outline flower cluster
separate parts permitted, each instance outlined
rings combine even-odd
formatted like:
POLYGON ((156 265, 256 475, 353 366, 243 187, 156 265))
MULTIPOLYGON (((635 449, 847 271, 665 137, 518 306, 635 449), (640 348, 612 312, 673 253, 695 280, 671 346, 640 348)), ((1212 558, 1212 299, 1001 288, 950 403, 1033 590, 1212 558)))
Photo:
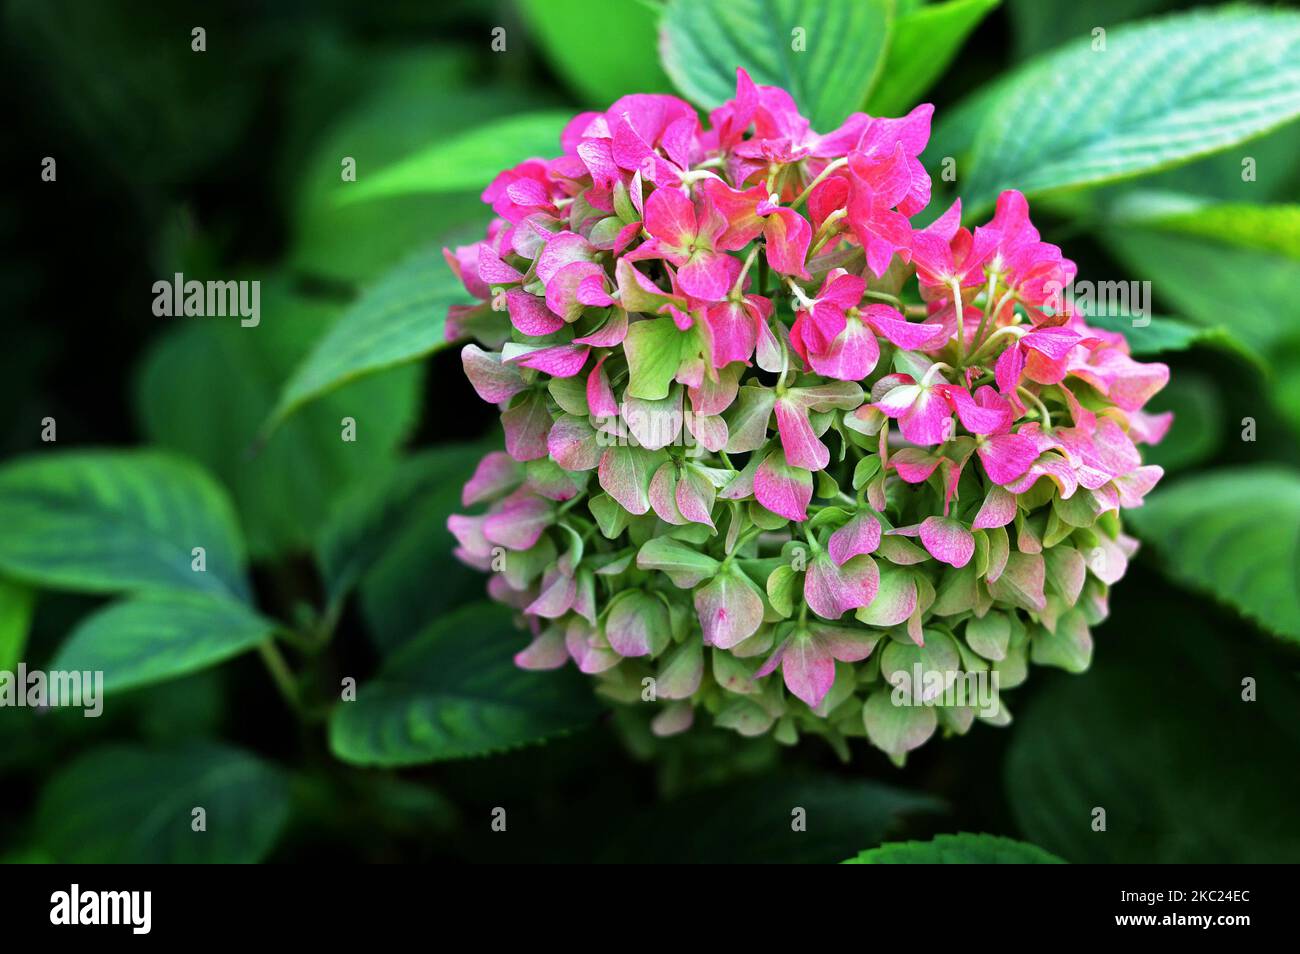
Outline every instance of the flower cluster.
POLYGON ((1004 192, 988 225, 963 228, 959 202, 922 229, 911 222, 929 203, 932 183, 918 158, 928 140, 932 106, 893 120, 856 113, 830 134, 815 133, 783 89, 757 86, 740 70, 736 97, 713 111, 707 129, 689 104, 667 95, 633 95, 567 124, 560 158, 529 160, 498 175, 482 196, 496 213, 484 240, 446 255, 477 304, 451 309, 448 337, 477 339, 462 350, 464 370, 480 398, 500 407, 507 451, 488 453, 464 490, 464 505, 483 511, 449 520, 462 560, 491 571, 490 595, 520 612, 533 636, 517 663, 542 670, 574 662, 610 699, 657 702, 656 733, 684 731, 700 713, 745 735, 819 733, 844 752, 847 738, 865 736, 898 761, 937 730, 964 733, 977 717, 1001 725, 1009 712, 961 693, 975 675, 1004 690, 1024 681, 1029 661, 1081 671, 1091 659, 1091 627, 1106 617, 1108 587, 1122 576, 1136 543, 1120 531, 1119 510, 1139 505, 1162 471, 1142 464, 1136 444, 1160 440, 1171 420, 1141 410, 1169 378, 1166 366, 1133 361, 1122 335, 1091 328, 1064 301, 1076 267, 1034 229, 1022 194, 1004 192))

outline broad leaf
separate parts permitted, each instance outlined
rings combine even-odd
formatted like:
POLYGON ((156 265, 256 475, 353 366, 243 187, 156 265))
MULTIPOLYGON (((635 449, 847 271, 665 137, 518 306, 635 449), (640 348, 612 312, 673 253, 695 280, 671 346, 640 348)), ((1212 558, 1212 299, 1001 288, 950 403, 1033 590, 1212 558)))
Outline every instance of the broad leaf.
POLYGON ((1180 315, 1208 329, 1227 325, 1235 336, 1257 354, 1269 354, 1279 341, 1300 337, 1300 316, 1293 307, 1297 263, 1284 257, 1220 243, 1204 238, 1166 233, 1146 228, 1115 227, 1106 231, 1103 240, 1139 279, 1149 280, 1162 299, 1172 303, 1180 315))
POLYGON ((1106 30, 1176 5, 1177 0, 1090 0, 1086 3, 1045 3, 1041 0, 1008 0, 1008 12, 1014 28, 1016 59, 1020 60, 1054 48, 1082 36, 1090 36, 1094 29, 1101 28, 1106 30))
POLYGON ((1139 358, 1187 350, 1202 345, 1229 351, 1251 360, 1256 360, 1257 356, 1243 346, 1226 326, 1204 327, 1176 318, 1160 315, 1135 316, 1131 315, 1085 315, 1085 320, 1089 327, 1122 333, 1127 341, 1132 355, 1139 358))
POLYGON ((420 359, 446 345, 445 323, 448 306, 466 301, 468 297, 456 275, 449 269, 438 248, 430 248, 416 254, 388 274, 353 303, 299 365, 285 385, 275 409, 263 429, 266 435, 305 403, 368 374, 420 359))
POLYGON ((361 610, 378 645, 387 652, 416 634, 426 623, 460 603, 479 598, 487 585, 483 574, 460 563, 450 554, 454 541, 446 527, 449 515, 462 511, 461 488, 473 473, 483 450, 474 446, 452 445, 430 450, 402 461, 390 474, 345 496, 321 529, 316 550, 329 599, 337 605, 353 586, 359 585, 361 610))
POLYGON ((23 660, 35 602, 35 592, 28 586, 0 577, 0 671, 14 671, 17 663, 23 660))
POLYGON ((1061 859, 1034 845, 995 835, 964 833, 942 834, 927 842, 888 842, 876 848, 863 851, 853 858, 846 860, 844 864, 1062 864, 1061 859))
POLYGON ((187 454, 206 466, 229 487, 247 532, 249 551, 255 559, 306 547, 334 497, 345 487, 380 470, 413 424, 421 379, 418 367, 403 368, 344 386, 281 427, 252 454, 259 427, 275 404, 279 389, 292 370, 339 318, 339 308, 291 295, 282 284, 262 282, 261 321, 256 327, 241 328, 238 322, 187 323, 162 338, 146 359, 137 386, 137 408, 145 434, 152 442, 187 454), (356 420, 356 441, 343 441, 341 421, 347 416, 356 420))
POLYGON ((1167 386, 1154 396, 1144 409, 1154 415, 1172 410, 1174 418, 1169 430, 1158 445, 1142 447, 1143 463, 1160 465, 1168 474, 1210 460, 1221 448, 1225 434, 1226 418, 1220 384, 1215 378, 1188 367, 1173 375, 1167 386))
POLYGON ((1213 472, 1193 477, 1152 493, 1141 508, 1129 512, 1128 517, 1143 539, 1152 543, 1162 555, 1166 572, 1181 583, 1206 591, 1264 627, 1292 641, 1300 642, 1300 474, 1280 469, 1257 467, 1213 472))
POLYGON ((601 5, 599 15, 593 16, 589 0, 521 0, 519 5, 525 21, 547 60, 567 84, 593 107, 604 108, 620 96, 631 93, 669 92, 671 84, 657 60, 657 13, 650 5, 639 0, 612 0, 601 5))
POLYGON ((223 745, 191 743, 179 748, 155 750, 123 745, 101 747, 81 756, 55 774, 40 795, 35 826, 39 844, 59 862, 82 864, 113 863, 256 863, 266 858, 289 817, 289 788, 280 771, 246 752, 223 745), (196 808, 204 810, 206 830, 194 831, 196 808))
POLYGON ((338 703, 330 721, 330 745, 336 757, 356 765, 399 766, 485 755, 532 743, 585 726, 598 712, 588 684, 571 669, 555 672, 524 671, 515 665, 512 656, 528 643, 527 635, 513 628, 508 608, 479 603, 445 615, 387 659, 378 676, 361 688, 355 701, 338 703))
POLYGON ((989 208, 1003 189, 1014 188, 1029 194, 1086 186, 1147 173, 1212 153, 1265 133, 1300 115, 1300 14, 1240 7, 1172 16, 1108 31, 1102 50, 1091 35, 1034 61, 998 84, 998 94, 986 100, 972 151, 959 185, 970 210, 989 208))
POLYGON ((1300 259, 1300 205, 1232 203, 1207 202, 1193 195, 1136 193, 1113 207, 1112 216, 1125 224, 1139 224, 1169 232, 1212 239, 1222 243, 1261 251, 1291 259, 1300 259))
MULTIPOLYGON (((382 170, 465 131, 496 118, 549 106, 546 95, 501 85, 468 84, 477 62, 450 47, 394 52, 366 44, 361 62, 326 55, 314 75, 300 81, 302 98, 320 97, 323 89, 332 93, 332 103, 320 110, 328 124, 320 131, 319 122, 296 133, 308 142, 291 152, 281 173, 285 191, 294 195, 294 239, 290 260, 292 268, 339 281, 368 282, 379 278, 428 238, 466 227, 482 230, 486 213, 477 189, 349 203, 343 198, 382 170), (355 182, 344 179, 348 159, 355 164, 355 182)), ((499 170, 483 169, 487 178, 499 170)))
POLYGON ((897 17, 890 41, 884 69, 867 103, 867 113, 880 116, 892 116, 905 113, 920 101, 921 95, 942 75, 969 35, 989 12, 999 5, 1000 0, 946 0, 939 3, 925 5, 897 17))
POLYGON ((341 203, 422 193, 444 193, 482 190, 500 172, 530 158, 552 158, 561 152, 560 135, 572 114, 559 112, 539 112, 504 117, 476 127, 451 138, 434 142, 424 149, 358 180, 352 188, 338 194, 341 203))
POLYGON ((50 668, 71 671, 103 671, 104 691, 120 690, 183 676, 219 663, 249 649, 270 636, 276 625, 238 602, 201 593, 161 592, 143 595, 110 605, 82 620, 63 645, 50 668))
POLYGON ((0 569, 14 578, 46 587, 101 593, 153 589, 185 589, 245 599, 248 591, 243 572, 243 544, 232 507, 222 488, 201 468, 182 458, 147 450, 51 452, 20 458, 0 470, 0 569), (203 548, 204 571, 196 570, 194 548, 203 548))
POLYGON ((884 62, 893 5, 883 0, 826 0, 812 5, 792 0, 673 0, 664 11, 661 47, 664 67, 676 85, 690 100, 710 109, 735 95, 737 67, 744 67, 758 85, 777 85, 790 93, 815 130, 827 132, 839 125, 850 113, 861 109, 884 62))

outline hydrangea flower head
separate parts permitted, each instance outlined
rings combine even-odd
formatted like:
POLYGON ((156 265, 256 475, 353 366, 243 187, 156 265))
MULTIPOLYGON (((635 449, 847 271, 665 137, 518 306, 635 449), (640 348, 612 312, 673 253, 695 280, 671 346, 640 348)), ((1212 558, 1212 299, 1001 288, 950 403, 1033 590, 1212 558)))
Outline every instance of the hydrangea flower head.
POLYGON ((1025 680, 1030 662, 1082 670, 1092 656, 1091 628, 1106 618, 1108 588, 1120 579, 1137 544, 1121 530, 1120 511, 1140 505, 1162 470, 1142 463, 1137 445, 1159 441, 1171 420, 1142 410, 1169 377, 1165 365, 1133 361, 1122 335, 1091 328, 1062 299, 1077 269, 1033 227, 1023 195, 1004 192, 990 223, 964 228, 959 202, 923 229, 911 222, 929 203, 932 185, 918 158, 929 137, 930 105, 895 120, 858 113, 827 134, 814 131, 784 90, 756 85, 740 70, 736 97, 713 111, 706 129, 688 104, 668 95, 634 95, 568 123, 557 159, 531 159, 497 176, 482 196, 496 214, 482 242, 446 253, 476 305, 452 309, 448 336, 475 339, 461 351, 465 372, 479 397, 500 408, 505 450, 487 454, 463 492, 470 514, 450 519, 461 560, 491 572, 490 595, 517 610, 532 639, 516 662, 534 670, 576 665, 612 700, 655 704, 654 731, 672 735, 703 719, 748 735, 821 735, 843 752, 848 738, 865 737, 898 761, 936 732, 965 733, 977 718, 1000 725, 1010 720, 1004 700, 990 707, 939 693, 967 674, 985 674, 1000 692, 1025 680))

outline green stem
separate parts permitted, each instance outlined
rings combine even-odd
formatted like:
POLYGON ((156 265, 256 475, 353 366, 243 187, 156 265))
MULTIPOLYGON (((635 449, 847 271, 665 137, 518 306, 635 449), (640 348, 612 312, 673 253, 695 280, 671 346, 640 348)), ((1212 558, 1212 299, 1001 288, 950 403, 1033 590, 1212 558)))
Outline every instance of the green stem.
POLYGON ((990 306, 994 299, 994 295, 997 284, 997 274, 996 272, 989 277, 983 310, 975 335, 972 340, 972 353, 978 349, 990 316, 990 306))
POLYGON ((963 303, 960 283, 953 277, 949 282, 949 286, 953 293, 957 327, 957 363, 959 368, 964 365, 964 357, 965 343, 963 313, 963 303))
POLYGON ((877 300, 889 302, 898 308, 904 307, 901 299, 894 295, 884 292, 868 290, 864 293, 865 297, 877 300))
POLYGON ((797 210, 808 197, 813 189, 834 172, 847 164, 848 160, 842 157, 833 161, 827 165, 791 203, 790 208, 797 210))
POLYGON ((1017 392, 1028 399, 1035 406, 1039 413, 1043 424, 1044 429, 1050 432, 1052 426, 1050 414, 1041 400, 1024 386, 1017 386, 1017 392))
POLYGON ((299 714, 304 712, 298 686, 293 674, 271 637, 258 644, 258 650, 267 669, 281 694, 292 709, 299 714))
POLYGON ((761 246, 760 243, 755 243, 748 255, 743 265, 742 270, 732 288, 729 297, 733 299, 737 299, 743 287, 746 278, 750 270, 756 259, 761 246))

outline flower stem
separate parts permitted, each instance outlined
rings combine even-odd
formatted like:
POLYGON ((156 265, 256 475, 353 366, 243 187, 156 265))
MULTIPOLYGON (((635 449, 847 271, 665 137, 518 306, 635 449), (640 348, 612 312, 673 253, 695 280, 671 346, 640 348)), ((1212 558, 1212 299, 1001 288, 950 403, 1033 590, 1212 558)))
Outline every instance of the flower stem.
POLYGON ((828 164, 791 203, 790 208, 796 210, 806 201, 812 190, 834 172, 848 163, 847 157, 841 157, 828 164))
POLYGON ((743 265, 742 270, 732 288, 729 297, 734 300, 739 296, 747 275, 755 261, 761 246, 760 243, 755 243, 751 249, 743 265))
POLYGON ((1052 426, 1050 415, 1042 401, 1035 395, 1025 387, 1017 385, 1017 392, 1028 399, 1035 406, 1039 413, 1045 430, 1050 431, 1052 426))
POLYGON ((273 638, 268 638, 257 645, 259 652, 267 669, 281 694, 292 709, 299 714, 303 713, 302 701, 296 681, 283 656, 274 642, 273 638))
POLYGON ((953 293, 954 307, 956 316, 957 332, 957 345, 956 350, 958 367, 964 366, 964 358, 965 343, 963 313, 963 303, 960 284, 956 278, 951 278, 948 283, 953 293))

